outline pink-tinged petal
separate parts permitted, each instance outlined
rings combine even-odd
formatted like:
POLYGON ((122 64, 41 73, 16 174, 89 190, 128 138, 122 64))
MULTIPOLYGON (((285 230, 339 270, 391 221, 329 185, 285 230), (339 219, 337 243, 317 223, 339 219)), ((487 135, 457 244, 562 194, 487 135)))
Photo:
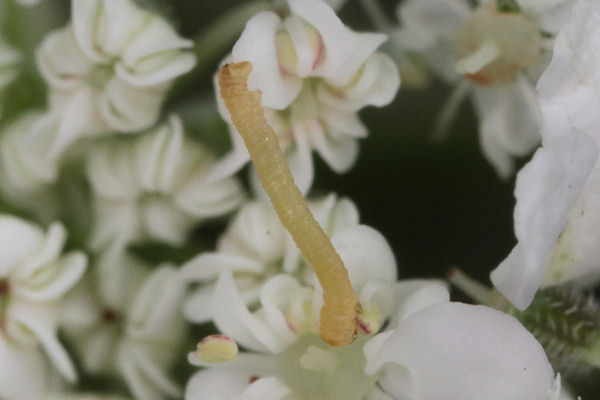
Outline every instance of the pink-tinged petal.
POLYGON ((281 71, 276 51, 275 40, 276 33, 282 20, 274 13, 265 11, 257 14, 248 21, 246 27, 241 36, 234 46, 232 52, 232 62, 250 61, 253 66, 252 71, 248 79, 248 90, 261 90, 262 105, 269 108, 284 109, 288 107, 298 94, 302 86, 301 78, 284 75, 281 71))
POLYGON ((301 17, 316 29, 319 33, 323 42, 325 54, 323 59, 318 64, 314 70, 313 75, 327 78, 335 75, 350 61, 353 54, 353 44, 349 32, 334 11, 324 2, 317 0, 287 0, 292 14, 301 17))
POLYGON ((405 319, 427 307, 435 304, 449 302, 450 296, 446 283, 438 280, 407 280, 396 283, 394 296, 396 307, 388 326, 392 329, 396 327, 405 319))
POLYGON ((241 400, 262 400, 266 399, 273 400, 280 400, 285 398, 291 394, 291 390, 276 377, 264 377, 255 381, 246 388, 243 393, 241 393, 238 399, 241 400))
POLYGON ((214 321, 217 328, 242 346, 255 351, 276 353, 282 349, 285 345, 282 341, 273 334, 265 324, 249 312, 236 286, 230 271, 224 270, 220 275, 215 288, 215 294, 213 298, 214 321))
POLYGON ((15 217, 8 215, 0 215, 0 254, 3 254, 0 258, 0 277, 6 277, 18 266, 37 250, 43 239, 43 232, 36 226, 15 217))
POLYGON ((546 400, 554 379, 554 374, 542 347, 530 333, 513 317, 490 308, 456 303, 444 303, 425 308, 404 320, 381 347, 378 355, 369 360, 366 369, 367 374, 376 372, 389 363, 404 368, 395 371, 397 379, 379 383, 393 396, 402 393, 421 400, 481 400, 546 400))
POLYGON ((46 393, 47 377, 46 362, 40 351, 36 348, 14 346, 14 345, 6 341, 4 335, 0 335, 0 397, 4 399, 33 400, 43 399, 46 393))
POLYGON ((587 135, 573 134, 548 146, 543 147, 537 151, 533 158, 520 172, 517 179, 515 194, 517 201, 514 214, 515 226, 515 233, 519 242, 508 257, 491 274, 492 283, 518 308, 523 310, 530 304, 544 276, 549 255, 566 224, 569 213, 578 196, 598 156, 598 151, 594 142, 587 135))

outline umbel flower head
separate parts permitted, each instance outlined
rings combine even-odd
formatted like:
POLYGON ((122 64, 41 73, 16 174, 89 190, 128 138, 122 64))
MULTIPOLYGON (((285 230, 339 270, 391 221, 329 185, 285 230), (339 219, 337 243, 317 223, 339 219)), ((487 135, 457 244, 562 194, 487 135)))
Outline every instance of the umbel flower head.
POLYGON ((492 274, 492 282, 518 309, 525 309, 531 302, 539 285, 554 285, 569 281, 578 281, 584 284, 595 283, 600 275, 598 261, 600 254, 600 167, 597 160, 600 141, 599 95, 600 46, 598 42, 600 13, 597 2, 581 0, 574 8, 570 19, 556 39, 552 61, 538 83, 539 99, 543 117, 542 146, 519 174, 515 190, 517 201, 514 214, 515 230, 518 242, 509 255, 492 274))
POLYGON ((107 131, 130 132, 150 128, 157 120, 164 97, 174 79, 192 69, 195 64, 195 57, 184 49, 192 47, 192 42, 180 37, 163 17, 138 7, 132 0, 113 1, 109 0, 72 0, 72 21, 67 26, 48 35, 44 40, 37 53, 38 66, 50 89, 50 105, 77 116, 72 122, 81 133, 95 133, 107 131))
MULTIPOLYGON (((256 347, 257 340, 266 344, 285 336, 289 327, 276 321, 285 319, 285 305, 294 300, 295 294, 290 288, 272 291, 273 285, 265 285, 262 295, 263 303, 254 313, 236 313, 228 318, 237 321, 234 325, 221 325, 224 333, 253 338, 254 342, 243 341, 246 350, 233 358, 223 357, 216 364, 214 358, 207 362, 204 352, 208 350, 206 345, 199 346, 198 351, 189 355, 190 363, 205 367, 188 382, 186 393, 187 400, 205 400, 228 399, 245 400, 261 398, 294 400, 333 399, 471 400, 490 399, 541 400, 558 399, 551 367, 539 343, 512 317, 490 308, 448 302, 448 292, 440 282, 406 281, 398 284, 392 296, 394 305, 383 318, 391 316, 387 331, 376 335, 361 336, 350 346, 339 348, 329 346, 309 331, 299 335, 285 347, 274 352, 262 346, 256 347)), ((219 285, 232 287, 233 281, 224 272, 219 285)), ((227 302, 241 302, 230 295, 218 299, 227 302)), ((220 341, 231 341, 225 335, 220 341)))
POLYGON ((87 262, 85 255, 79 252, 60 255, 66 239, 66 231, 60 223, 51 224, 46 234, 37 226, 10 215, 2 214, 0 218, 0 397, 10 399, 37 400, 43 397, 49 383, 50 367, 46 365, 45 354, 64 378, 71 382, 76 380, 77 375, 68 355, 56 337, 60 299, 83 275, 87 262))
POLYGON ((67 338, 74 346, 87 373, 104 374, 124 380, 132 396, 137 399, 159 400, 167 396, 174 398, 179 396, 180 389, 168 373, 185 333, 182 315, 179 311, 184 292, 184 285, 177 272, 171 265, 161 265, 152 270, 145 264, 126 253, 121 243, 116 242, 101 253, 94 270, 67 298, 61 313, 61 317, 67 338))
MULTIPOLYGON (((260 90, 266 118, 277 133, 281 147, 286 155, 296 182, 304 194, 311 186, 314 174, 311 149, 315 149, 330 167, 339 174, 347 171, 355 162, 358 152, 357 139, 367 136, 367 130, 358 118, 357 111, 368 105, 383 106, 391 102, 395 95, 400 82, 396 66, 388 56, 375 51, 387 38, 383 34, 354 32, 345 26, 330 7, 320 0, 288 0, 289 14, 283 21, 275 12, 261 12, 249 20, 244 31, 225 62, 251 61, 253 68, 248 80, 248 90, 260 90)), ((230 126, 234 150, 221 164, 221 174, 235 172, 248 162, 250 158, 234 127, 230 126)), ((221 114, 225 120, 232 121, 218 94, 221 114)))
POLYGON ((457 86, 448 106, 449 111, 470 92, 479 118, 480 145, 485 156, 491 163, 500 177, 508 178, 514 171, 514 158, 528 155, 539 143, 540 117, 534 89, 538 77, 548 63, 552 38, 567 19, 573 0, 562 0, 541 2, 533 0, 479 1, 474 9, 468 0, 410 0, 401 3, 397 10, 402 25, 396 38, 406 49, 419 55, 433 72, 444 81, 457 86))
POLYGON ((207 148, 185 136, 183 126, 179 118, 173 115, 167 122, 146 133, 132 137, 111 137, 91 150, 87 162, 87 174, 94 192, 95 212, 95 222, 92 237, 92 246, 97 249, 103 247, 116 238, 126 243, 147 239, 159 240, 175 245, 182 244, 188 233, 196 224, 205 219, 225 214, 239 205, 243 198, 242 188, 233 176, 212 180, 209 176, 215 164, 215 158, 207 148))
MULTIPOLYGON (((305 262, 289 234, 285 230, 271 206, 266 201, 254 201, 243 206, 219 241, 215 252, 203 252, 183 265, 182 273, 187 281, 201 283, 185 303, 184 312, 188 319, 199 324, 214 318, 213 300, 217 279, 222 271, 229 270, 246 305, 253 307, 259 301, 262 288, 275 276, 282 274, 288 275, 299 289, 299 298, 309 302, 314 317, 322 304, 320 291, 314 292, 312 287, 319 285, 310 266, 305 262)), ((392 251, 384 237, 375 229, 359 224, 358 210, 352 201, 344 198, 338 199, 333 193, 326 197, 309 201, 309 205, 317 220, 331 239, 334 246, 340 255, 359 289, 365 285, 367 276, 374 278, 371 289, 383 282, 393 282, 396 278, 396 264, 392 251), (367 272, 366 267, 372 263, 374 267, 367 272)), ((291 318, 288 323, 293 324, 291 318)))

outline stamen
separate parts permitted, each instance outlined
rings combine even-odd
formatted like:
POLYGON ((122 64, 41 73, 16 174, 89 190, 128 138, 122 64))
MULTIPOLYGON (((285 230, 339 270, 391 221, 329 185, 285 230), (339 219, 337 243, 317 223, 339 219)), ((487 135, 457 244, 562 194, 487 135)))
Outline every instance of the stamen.
POLYGON ((487 42, 473 53, 457 61, 455 66, 458 73, 462 75, 468 75, 475 74, 496 60, 500 54, 500 49, 494 42, 487 42))
POLYGON ((216 364, 234 360, 238 353, 238 347, 235 341, 224 335, 210 335, 198 343, 196 353, 198 359, 206 363, 216 364))
POLYGON ((457 267, 452 267, 447 273, 447 277, 450 282, 474 300, 481 304, 488 305, 492 294, 492 290, 484 285, 468 276, 457 267))
POLYGON ((343 346, 353 342, 356 331, 356 309, 358 301, 350 282, 347 270, 328 237, 316 221, 294 181, 284 156, 280 148, 276 134, 265 120, 260 91, 250 92, 247 88, 247 79, 252 69, 251 62, 224 65, 219 72, 219 83, 222 97, 231 115, 234 124, 242 136, 254 163, 259 177, 284 227, 288 230, 304 257, 313 268, 323 289, 324 304, 321 310, 320 323, 320 334, 324 341, 335 346, 343 346))

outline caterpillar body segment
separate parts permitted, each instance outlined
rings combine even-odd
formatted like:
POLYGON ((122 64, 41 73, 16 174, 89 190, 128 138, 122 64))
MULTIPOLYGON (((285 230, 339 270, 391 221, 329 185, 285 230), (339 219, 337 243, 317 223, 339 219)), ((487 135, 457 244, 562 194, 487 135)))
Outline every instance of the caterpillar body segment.
POLYGON ((304 257, 313 268, 323 289, 324 304, 320 314, 320 333, 323 340, 334 346, 342 346, 352 343, 356 334, 357 313, 361 308, 351 285, 347 270, 328 237, 318 224, 298 188, 295 184, 286 160, 280 148, 276 133, 265 120, 260 91, 248 91, 247 86, 247 79, 252 69, 250 62, 223 65, 219 72, 219 82, 221 94, 230 113, 234 125, 241 134, 255 166, 260 180, 274 207, 284 227, 288 230, 304 257))

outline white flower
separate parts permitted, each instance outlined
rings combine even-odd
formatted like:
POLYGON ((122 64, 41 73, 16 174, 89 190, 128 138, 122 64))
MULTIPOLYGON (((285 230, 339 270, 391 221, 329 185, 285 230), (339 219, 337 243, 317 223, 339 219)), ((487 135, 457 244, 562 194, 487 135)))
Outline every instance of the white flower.
POLYGON ((55 218, 58 201, 52 185, 57 181, 60 169, 65 153, 73 135, 72 124, 65 121, 60 113, 54 112, 43 113, 32 111, 20 116, 3 129, 0 138, 0 189, 5 199, 22 208, 32 210, 44 220, 55 218))
MULTIPOLYGON (((553 372, 540 345, 514 318, 489 308, 449 302, 448 292, 440 282, 408 281, 397 284, 390 330, 376 336, 359 336, 352 345, 340 348, 328 346, 316 334, 304 333, 278 352, 258 349, 249 342, 244 345, 253 352, 240 353, 236 360, 217 364, 203 363, 195 352, 188 357, 193 364, 206 367, 191 378, 186 389, 186 400, 215 400, 219 399, 244 400, 261 398, 295 400, 322 399, 370 400, 379 399, 426 400, 506 400, 549 400, 552 393, 553 372)), ((246 336, 265 343, 272 342, 274 337, 285 332, 285 324, 276 322, 284 318, 285 300, 292 301, 294 293, 281 286, 275 297, 265 284, 262 307, 252 314, 247 311, 229 316, 238 331, 231 326, 224 327, 224 333, 240 333, 243 326, 246 336)), ((234 283, 224 272, 220 283, 226 286, 234 283)), ((219 302, 240 302, 220 297, 219 302)))
MULTIPOLYGON (((303 192, 307 192, 313 181, 313 168, 311 148, 315 149, 333 170, 339 173, 347 171, 355 162, 358 150, 357 139, 367 135, 367 130, 358 118, 357 111, 368 105, 383 106, 392 101, 400 82, 396 66, 390 58, 376 50, 386 38, 384 34, 354 32, 345 27, 329 6, 320 0, 289 0, 290 15, 283 20, 273 12, 261 12, 248 21, 245 29, 226 62, 250 61, 254 67, 247 83, 250 90, 260 89, 267 119, 279 136, 280 144, 288 159, 296 182, 303 192)), ((249 161, 249 156, 234 127, 230 126, 234 149, 222 165, 222 174, 235 172, 249 161)), ((218 94, 222 116, 230 123, 230 117, 218 94)))
POLYGON ((184 335, 183 317, 179 311, 184 292, 184 286, 175 269, 169 266, 159 266, 151 272, 148 267, 125 253, 120 243, 116 242, 102 253, 92 275, 78 286, 67 299, 62 311, 62 316, 65 332, 81 357, 83 368, 89 373, 106 373, 124 378, 133 398, 146 400, 161 399, 166 396, 179 397, 180 388, 166 373, 177 355, 177 350, 184 335))
POLYGON ((222 215, 232 210, 241 203, 243 196, 240 185, 235 178, 209 179, 209 174, 215 163, 211 152, 198 143, 185 137, 180 119, 173 116, 168 122, 147 133, 130 137, 112 137, 92 149, 87 160, 87 173, 95 195, 96 214, 92 242, 93 248, 101 248, 116 237, 126 242, 147 239, 154 239, 177 245, 185 240, 189 231, 201 221, 208 218, 222 215))
POLYGON ((88 393, 76 394, 68 393, 70 394, 62 393, 55 393, 57 394, 52 394, 48 397, 43 400, 127 400, 127 398, 119 396, 103 395, 99 395, 88 393))
POLYGON ((556 39, 552 62, 541 78, 538 87, 543 120, 543 146, 519 174, 515 191, 517 202, 514 213, 515 229, 518 243, 509 255, 492 274, 492 282, 517 308, 524 309, 529 305, 540 285, 553 285, 576 279, 588 285, 599 277, 598 260, 600 256, 600 167, 597 161, 600 141, 599 95, 600 47, 598 42, 600 14, 597 2, 582 0, 575 6, 570 20, 556 39))
MULTIPOLYGON (((266 202, 251 202, 242 208, 218 243, 217 251, 202 253, 186 263, 182 269, 182 274, 188 281, 201 283, 199 287, 186 302, 184 312, 189 320, 199 323, 205 322, 213 318, 213 310, 211 304, 217 278, 223 270, 232 271, 235 282, 240 291, 245 304, 252 305, 259 300, 260 294, 270 277, 281 274, 286 274, 294 278, 295 286, 304 287, 318 285, 312 269, 306 264, 291 237, 284 229, 270 204, 266 202)), ((337 199, 335 195, 330 195, 325 198, 308 202, 315 217, 328 235, 349 271, 352 282, 356 282, 359 290, 365 283, 368 276, 393 282, 396 278, 396 263, 392 252, 388 244, 381 234, 372 228, 359 224, 358 212, 354 204, 348 199, 337 199), (364 265, 373 265, 373 270, 364 269, 364 265)), ((320 303, 316 302, 314 306, 320 308, 320 303)))
MULTIPOLYGON (((506 1, 513 8, 507 12, 502 10, 499 2, 482 0, 476 9, 472 9, 470 1, 465 0, 410 0, 402 3, 398 10, 402 26, 397 38, 406 49, 419 54, 434 73, 446 82, 458 85, 452 101, 460 102, 466 94, 472 94, 475 109, 479 115, 479 133, 482 150, 501 178, 509 178, 514 168, 513 158, 527 155, 538 145, 540 125, 539 109, 536 102, 534 86, 540 71, 547 65, 549 41, 545 37, 558 31, 570 9, 573 0, 555 0, 551 1, 523 0, 506 1)), ((457 104, 448 104, 450 110, 457 104)))
POLYGON ((59 300, 81 277, 85 270, 87 261, 85 255, 79 252, 74 252, 61 256, 61 252, 66 239, 66 231, 60 223, 51 224, 46 234, 37 226, 8 215, 0 215, 0 397, 9 399, 38 400, 45 394, 49 371, 45 365, 44 354, 46 354, 64 378, 72 382, 76 379, 76 372, 65 350, 56 337, 59 300))
MULTIPOLYGON (((20 53, 10 46, 0 37, 0 94, 4 88, 14 81, 18 74, 17 64, 18 64, 21 58, 20 53)), ((0 117, 2 113, 2 106, 0 103, 0 117)))
POLYGON ((131 132, 149 128, 157 121, 163 100, 174 79, 192 69, 196 62, 192 54, 183 50, 192 46, 192 41, 181 38, 161 16, 140 8, 130 0, 117 1, 107 0, 72 0, 72 23, 48 35, 44 40, 37 54, 39 69, 50 87, 50 99, 53 106, 78 116, 73 123, 82 133, 96 133, 106 131, 131 132))

